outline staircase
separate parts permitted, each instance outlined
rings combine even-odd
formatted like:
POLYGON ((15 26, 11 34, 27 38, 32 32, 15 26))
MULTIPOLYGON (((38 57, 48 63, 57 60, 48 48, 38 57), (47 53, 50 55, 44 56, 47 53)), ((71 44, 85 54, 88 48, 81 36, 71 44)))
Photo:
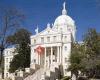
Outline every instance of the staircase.
POLYGON ((44 75, 44 70, 45 69, 41 68, 40 69, 36 71, 33 75, 30 75, 23 80, 44 80, 42 79, 44 75))
POLYGON ((32 75, 30 75, 23 80, 54 80, 59 79, 60 75, 59 64, 55 63, 53 63, 50 68, 44 68, 46 69, 42 68, 41 68, 38 70, 32 75))

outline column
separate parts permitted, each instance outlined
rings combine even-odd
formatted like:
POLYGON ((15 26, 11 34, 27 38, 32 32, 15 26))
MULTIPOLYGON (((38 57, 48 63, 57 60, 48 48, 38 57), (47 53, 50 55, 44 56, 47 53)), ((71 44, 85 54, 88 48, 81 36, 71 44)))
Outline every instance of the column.
POLYGON ((51 46, 51 64, 52 66, 53 58, 53 50, 51 46))
POLYGON ((59 63, 60 59, 59 50, 59 46, 57 46, 57 63, 59 63))
POLYGON ((60 63, 62 63, 62 57, 61 46, 60 47, 60 63))
POLYGON ((47 63, 46 65, 46 53, 47 55, 46 50, 46 46, 45 48, 45 52, 44 56, 45 54, 44 58, 45 57, 44 65, 46 68, 47 63))
POLYGON ((39 54, 37 52, 38 58, 38 66, 39 64, 39 54))
POLYGON ((39 56, 39 66, 40 64, 40 54, 38 54, 39 56))

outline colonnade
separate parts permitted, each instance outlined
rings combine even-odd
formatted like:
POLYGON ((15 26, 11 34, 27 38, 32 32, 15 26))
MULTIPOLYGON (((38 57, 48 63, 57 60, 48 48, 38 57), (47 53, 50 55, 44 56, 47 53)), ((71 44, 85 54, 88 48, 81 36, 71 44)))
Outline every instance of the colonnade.
MULTIPOLYGON (((51 51, 50 56, 50 60, 51 64, 48 62, 47 61, 47 48, 49 47, 45 47, 44 56, 44 65, 45 67, 48 66, 52 65, 53 63, 53 48, 55 47, 50 47, 50 53, 51 51)), ((61 48, 63 47, 59 46, 55 46, 57 47, 57 53, 55 53, 57 56, 57 63, 62 63, 62 49, 61 48)))

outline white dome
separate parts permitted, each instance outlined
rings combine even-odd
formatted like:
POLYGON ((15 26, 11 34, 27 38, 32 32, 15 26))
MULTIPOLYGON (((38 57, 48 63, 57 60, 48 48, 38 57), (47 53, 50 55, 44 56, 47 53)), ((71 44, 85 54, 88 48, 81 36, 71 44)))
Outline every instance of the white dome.
POLYGON ((74 26, 74 21, 70 16, 66 15, 61 15, 57 17, 54 23, 55 28, 57 26, 61 26, 65 25, 70 26, 74 26))

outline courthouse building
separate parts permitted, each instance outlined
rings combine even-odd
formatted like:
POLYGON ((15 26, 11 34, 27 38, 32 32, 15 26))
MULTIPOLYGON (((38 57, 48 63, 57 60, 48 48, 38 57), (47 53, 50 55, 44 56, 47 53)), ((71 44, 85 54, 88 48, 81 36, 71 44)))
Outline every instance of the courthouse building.
POLYGON ((61 65, 63 66, 63 70, 62 71, 64 75, 64 76, 69 75, 71 74, 67 71, 67 69, 70 63, 69 62, 69 57, 71 53, 71 43, 76 40, 75 39, 76 28, 74 20, 69 16, 65 7, 65 2, 63 5, 62 14, 56 18, 54 24, 51 25, 48 23, 46 28, 43 31, 39 32, 38 29, 40 28, 38 28, 35 30, 36 34, 31 36, 31 65, 30 63, 31 68, 36 68, 36 65, 39 65, 41 69, 41 67, 42 67, 46 69, 50 69, 54 68, 54 65, 61 65))

